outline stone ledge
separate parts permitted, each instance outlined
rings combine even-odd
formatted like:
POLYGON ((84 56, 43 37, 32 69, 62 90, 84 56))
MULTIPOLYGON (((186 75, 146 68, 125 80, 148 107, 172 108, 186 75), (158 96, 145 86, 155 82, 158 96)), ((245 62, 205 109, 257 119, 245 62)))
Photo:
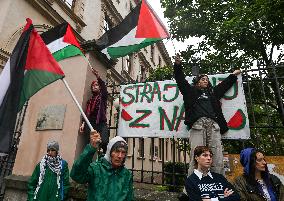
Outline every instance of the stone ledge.
POLYGON ((14 175, 10 175, 6 177, 5 178, 5 182, 6 188, 22 190, 27 190, 27 182, 29 178, 29 176, 14 175))

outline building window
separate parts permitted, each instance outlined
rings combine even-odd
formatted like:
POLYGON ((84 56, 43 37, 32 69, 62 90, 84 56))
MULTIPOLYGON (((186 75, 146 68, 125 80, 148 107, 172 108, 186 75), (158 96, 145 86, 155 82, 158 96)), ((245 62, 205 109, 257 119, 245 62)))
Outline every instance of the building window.
POLYGON ((139 157, 144 158, 144 138, 139 138, 139 141, 138 154, 139 157))
POLYGON ((172 157, 174 153, 173 146, 173 142, 171 142, 171 153, 172 157))
POLYGON ((143 82, 145 81, 146 77, 146 70, 145 66, 141 65, 140 68, 140 81, 143 82))
POLYGON ((112 27, 112 23, 110 19, 105 12, 105 17, 103 23, 103 33, 104 33, 111 29, 112 27))
POLYGON ((162 65, 162 61, 160 56, 159 55, 159 59, 158 64, 160 68, 162 65))
POLYGON ((61 0, 71 9, 73 9, 75 1, 76 0, 61 0))
POLYGON ((158 151, 159 156, 158 154, 159 160, 162 160, 163 157, 162 153, 163 155, 163 139, 159 139, 159 153, 158 151))
POLYGON ((154 45, 153 45, 151 45, 151 59, 154 63, 154 61, 155 47, 154 45))
POLYGON ((154 138, 151 139, 150 150, 150 159, 156 160, 158 157, 158 145, 157 147, 154 143, 154 138))
POLYGON ((125 61, 126 59, 125 70, 128 72, 129 76, 132 70, 131 59, 131 58, 128 54, 125 58, 126 58, 125 61))
POLYGON ((177 161, 180 162, 181 162, 181 152, 183 152, 179 149, 178 148, 177 155, 177 161))
POLYGON ((132 154, 130 148, 130 139, 128 138, 124 138, 128 146, 127 155, 131 155, 132 154))
POLYGON ((168 161, 168 145, 169 147, 168 139, 166 139, 165 150, 165 160, 168 161))

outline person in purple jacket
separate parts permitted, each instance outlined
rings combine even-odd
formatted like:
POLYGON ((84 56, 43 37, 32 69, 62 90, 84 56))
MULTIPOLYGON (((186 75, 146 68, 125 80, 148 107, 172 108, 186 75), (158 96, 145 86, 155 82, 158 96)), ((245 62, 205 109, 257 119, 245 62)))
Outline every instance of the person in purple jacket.
MULTIPOLYGON (((94 80, 91 84, 92 97, 88 100, 86 106, 85 113, 91 124, 96 131, 99 132, 101 137, 102 141, 100 145, 103 150, 103 153, 106 153, 107 147, 107 145, 109 141, 109 131, 107 125, 106 111, 107 107, 107 94, 108 96, 107 88, 105 83, 100 77, 98 73, 95 69, 92 68, 92 73, 96 76, 97 80, 94 80)), ((84 133, 89 136, 90 131, 89 127, 86 124, 84 120, 83 121, 79 129, 80 133, 84 133)))

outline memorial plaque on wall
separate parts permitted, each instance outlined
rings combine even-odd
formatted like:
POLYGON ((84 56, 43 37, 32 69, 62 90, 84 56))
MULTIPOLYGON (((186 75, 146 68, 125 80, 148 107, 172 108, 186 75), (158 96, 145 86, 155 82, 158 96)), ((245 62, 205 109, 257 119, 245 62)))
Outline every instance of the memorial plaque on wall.
POLYGON ((36 130, 62 130, 63 128, 64 118, 66 109, 66 105, 50 105, 48 106, 42 107, 38 114, 37 122, 36 126, 36 130))

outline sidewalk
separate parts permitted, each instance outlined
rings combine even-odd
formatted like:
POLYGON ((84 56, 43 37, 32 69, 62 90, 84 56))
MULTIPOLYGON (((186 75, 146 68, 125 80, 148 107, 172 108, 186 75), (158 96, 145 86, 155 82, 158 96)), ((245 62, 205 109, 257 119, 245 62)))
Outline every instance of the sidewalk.
POLYGON ((134 185, 135 191, 134 189, 135 200, 140 201, 178 201, 178 199, 177 198, 179 193, 163 191, 159 191, 157 185, 146 184, 140 183, 134 183, 134 185))

